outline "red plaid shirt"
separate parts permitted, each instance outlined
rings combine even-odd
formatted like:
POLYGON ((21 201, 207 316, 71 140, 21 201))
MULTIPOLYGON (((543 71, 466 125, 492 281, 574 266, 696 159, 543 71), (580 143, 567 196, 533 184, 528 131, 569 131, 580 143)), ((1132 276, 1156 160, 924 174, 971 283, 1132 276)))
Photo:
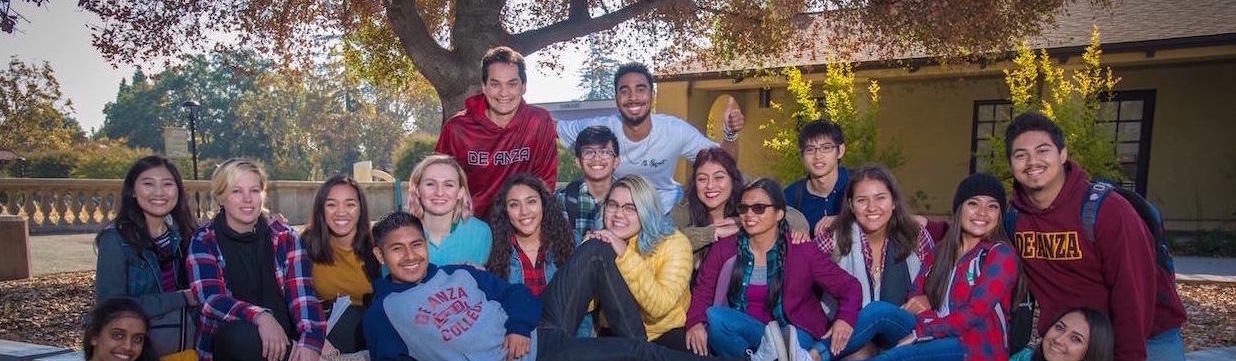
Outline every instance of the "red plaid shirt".
POLYGON ((547 250, 543 249, 538 252, 535 266, 516 241, 513 239, 511 241, 515 248, 522 267, 523 281, 524 285, 529 289, 534 296, 539 297, 546 287, 548 281, 545 272, 546 255, 547 250))
MULTIPOLYGON (((226 286, 224 267, 226 263, 219 248, 213 222, 208 222, 195 232, 189 246, 189 254, 185 264, 190 276, 190 289, 202 307, 198 324, 196 348, 199 360, 208 361, 213 360, 213 336, 225 323, 239 321, 254 323, 257 316, 266 309, 234 298, 226 286)), ((292 346, 302 346, 314 351, 320 351, 326 336, 326 319, 318 299, 311 286, 310 273, 312 262, 293 230, 279 222, 272 221, 269 225, 271 229, 271 244, 274 249, 275 261, 275 277, 280 286, 279 291, 287 302, 296 331, 301 336, 292 346)))
MULTIPOLYGON (((965 361, 987 360, 1002 361, 1008 359, 1006 322, 1011 305, 1012 291, 1016 284, 1018 271, 1017 256, 1012 246, 984 240, 960 258, 952 270, 951 283, 947 297, 947 305, 933 305, 935 309, 927 310, 917 315, 916 333, 920 339, 956 337, 967 351, 965 361), (980 254, 986 252, 985 256, 980 259, 980 254)), ((916 279, 916 291, 922 289, 931 268, 923 267, 916 279)))

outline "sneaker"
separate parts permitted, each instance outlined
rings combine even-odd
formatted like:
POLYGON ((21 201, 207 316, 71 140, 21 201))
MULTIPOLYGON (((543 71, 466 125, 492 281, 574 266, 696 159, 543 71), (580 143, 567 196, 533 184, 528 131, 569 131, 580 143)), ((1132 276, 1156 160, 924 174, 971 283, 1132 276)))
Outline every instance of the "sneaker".
POLYGON ((761 341, 759 348, 755 351, 748 350, 747 353, 751 361, 789 361, 783 337, 780 328, 775 321, 771 321, 766 325, 764 336, 761 341))
POLYGON ((796 327, 792 325, 789 325, 786 337, 788 338, 788 348, 787 352, 789 355, 789 361, 814 361, 811 356, 809 350, 803 347, 800 343, 796 327))

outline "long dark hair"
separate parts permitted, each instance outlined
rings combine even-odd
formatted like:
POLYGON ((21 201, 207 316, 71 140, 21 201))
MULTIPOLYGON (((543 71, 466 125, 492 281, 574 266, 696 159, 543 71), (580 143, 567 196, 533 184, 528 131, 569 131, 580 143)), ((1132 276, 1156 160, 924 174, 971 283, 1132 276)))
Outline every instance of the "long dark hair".
POLYGON ((896 261, 901 262, 912 252, 917 249, 921 225, 913 220, 895 178, 888 169, 880 165, 866 165, 852 172, 849 184, 847 185, 842 209, 837 219, 830 227, 830 231, 834 230, 838 231, 838 237, 834 240, 838 251, 842 255, 848 255, 852 248, 852 225, 857 221, 852 202, 857 183, 866 180, 873 180, 881 182, 888 189, 893 200, 894 208, 886 229, 887 236, 896 247, 894 257, 896 261))
POLYGON ((131 166, 124 180, 121 193, 121 200, 114 224, 124 241, 139 249, 154 249, 154 240, 150 235, 145 217, 145 213, 138 203, 135 192, 136 182, 140 174, 148 170, 162 167, 166 169, 172 176, 177 188, 176 204, 169 214, 175 224, 176 229, 170 231, 178 232, 180 236, 180 244, 176 245, 183 255, 192 237, 192 233, 196 230, 197 224, 190 210, 188 194, 185 189, 181 176, 173 162, 161 156, 153 155, 139 159, 131 166))
MULTIPOLYGON (((135 301, 129 298, 121 297, 107 299, 97 305, 89 314, 82 337, 82 348, 85 360, 91 360, 95 353, 95 346, 91 344, 92 339, 100 337, 104 326, 117 319, 127 314, 137 316, 142 322, 149 334, 150 326, 149 318, 135 301)), ((149 336, 143 344, 142 350, 135 361, 151 361, 158 360, 149 336)))
POLYGON ((357 182, 350 177, 340 174, 327 179, 320 187, 314 199, 310 221, 301 234, 300 238, 311 260, 316 263, 333 264, 334 260, 333 250, 330 244, 331 233, 327 223, 325 207, 326 199, 331 189, 336 186, 345 185, 353 188, 357 195, 358 203, 358 217, 355 231, 351 246, 353 252, 363 263, 364 272, 369 279, 373 280, 379 276, 379 265, 372 251, 374 244, 369 222, 368 207, 365 194, 357 182))
MULTIPOLYGON (((930 304, 937 307, 943 304, 948 297, 947 293, 949 278, 960 255, 958 253, 962 246, 962 222, 961 217, 964 205, 957 209, 952 216, 951 225, 941 240, 937 241, 935 245, 935 259, 926 279, 924 286, 930 304)), ((980 237, 993 242, 1006 244, 1010 247, 1014 247, 1008 237, 1003 218, 1003 213, 998 212, 995 216, 997 225, 987 234, 980 237)), ((1017 268, 1018 280, 1014 300, 1020 300, 1024 292, 1021 280, 1022 274, 1019 261, 1017 268)), ((1004 211, 1006 205, 1001 204, 999 210, 1004 211)))
MULTIPOLYGON (((1081 313, 1086 320, 1090 328, 1090 336, 1088 340, 1087 349, 1082 361, 1110 361, 1114 360, 1114 330, 1111 322, 1107 315, 1094 309, 1082 307, 1072 309, 1061 314, 1053 323, 1057 322, 1066 315, 1076 312, 1081 313)), ((1033 354, 1033 361, 1046 361, 1044 353, 1042 351, 1043 345, 1041 342, 1033 354)))
MULTIPOLYGON (((775 264, 769 264, 765 267, 778 269, 777 274, 768 274, 767 279, 768 302, 764 303, 770 315, 776 315, 775 309, 781 302, 782 289, 784 281, 784 265, 787 255, 786 235, 790 228, 784 216, 778 223, 775 230, 776 236, 774 247, 778 256, 775 264)), ((764 177, 755 181, 743 189, 740 194, 756 191, 762 191, 767 194, 772 204, 772 211, 787 211, 787 204, 780 186, 776 181, 764 177)), ((748 258, 744 252, 739 252, 730 278, 731 282, 727 296, 729 300, 744 297, 740 292, 744 265, 753 264, 754 260, 748 258)), ((740 230, 739 237, 750 237, 744 227, 740 230)))
POLYGON ((564 215, 564 208, 548 190, 541 179, 526 173, 520 173, 507 179, 492 203, 489 215, 489 222, 492 234, 492 243, 491 252, 485 266, 486 270, 504 279, 508 277, 510 270, 510 260, 513 247, 511 243, 515 233, 514 227, 511 223, 506 208, 506 198, 512 188, 517 185, 524 185, 536 191, 541 201, 541 219, 539 239, 542 245, 542 252, 549 252, 547 259, 558 266, 563 266, 574 250, 573 229, 564 215))
POLYGON ((738 215, 737 208, 743 187, 743 178, 734 158, 720 147, 711 147, 699 151, 693 163, 691 176, 686 186, 685 194, 692 225, 699 227, 711 225, 712 221, 707 208, 699 198, 694 174, 705 164, 711 162, 716 163, 726 170, 732 180, 731 193, 724 206, 724 216, 733 217, 738 215))

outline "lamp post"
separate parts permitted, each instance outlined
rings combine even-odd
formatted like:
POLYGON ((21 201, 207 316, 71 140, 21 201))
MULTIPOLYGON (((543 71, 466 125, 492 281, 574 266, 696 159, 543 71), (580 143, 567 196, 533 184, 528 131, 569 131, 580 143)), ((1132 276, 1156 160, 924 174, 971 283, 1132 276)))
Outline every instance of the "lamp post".
POLYGON ((182 107, 189 108, 190 150, 193 168, 193 179, 198 181, 198 165, 196 145, 196 122, 198 118, 198 112, 200 108, 200 104, 193 100, 188 100, 182 103, 182 107))
MULTIPOLYGON (((200 108, 200 104, 193 100, 188 100, 181 103, 182 107, 188 108, 189 112, 190 142, 190 149, 193 172, 193 179, 198 181, 199 177, 196 143, 196 122, 198 118, 198 112, 200 108)), ((201 209, 200 192, 194 191, 194 209, 195 217, 200 220, 202 217, 201 209)))

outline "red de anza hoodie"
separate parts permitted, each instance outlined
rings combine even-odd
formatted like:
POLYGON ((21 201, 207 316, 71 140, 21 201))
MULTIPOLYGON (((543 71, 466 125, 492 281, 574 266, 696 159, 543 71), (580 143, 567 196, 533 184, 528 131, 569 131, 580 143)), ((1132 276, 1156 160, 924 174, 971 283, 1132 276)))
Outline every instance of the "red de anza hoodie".
POLYGON ((549 112, 542 108, 521 103, 510 122, 504 127, 500 127, 485 115, 488 107, 484 94, 468 97, 465 103, 465 109, 451 118, 444 124, 435 149, 439 153, 451 155, 464 169, 473 203, 473 213, 479 218, 486 220, 490 205, 505 179, 519 172, 528 172, 542 179, 551 191, 556 183, 558 157, 556 144, 557 140, 555 124, 549 112))
POLYGON ((1144 360, 1146 356, 1146 340, 1161 332, 1182 326, 1187 316, 1175 288, 1174 275, 1157 266, 1150 233, 1129 202, 1120 196, 1110 194, 1100 206, 1094 230, 1096 240, 1085 240, 1080 212, 1090 184, 1084 170, 1069 161, 1065 166, 1066 180, 1062 190, 1047 209, 1038 209, 1032 205, 1020 184, 1016 184, 1013 205, 1019 212, 1014 240, 1023 261, 1030 287, 1041 308, 1037 330, 1041 336, 1056 318, 1069 309, 1085 306, 1107 313, 1112 320, 1115 331, 1115 360, 1144 360))

